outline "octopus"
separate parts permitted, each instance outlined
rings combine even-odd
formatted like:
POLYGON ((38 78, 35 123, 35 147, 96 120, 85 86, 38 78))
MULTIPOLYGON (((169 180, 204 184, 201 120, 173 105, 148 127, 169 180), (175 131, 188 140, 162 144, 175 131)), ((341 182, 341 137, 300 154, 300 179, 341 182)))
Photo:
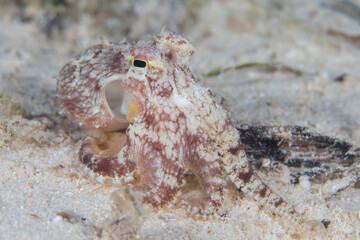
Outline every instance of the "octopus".
POLYGON ((296 210, 270 189, 259 177, 246 156, 239 131, 231 120, 224 104, 223 98, 199 84, 190 70, 189 63, 195 49, 188 39, 180 34, 164 30, 157 35, 134 44, 124 42, 112 43, 105 40, 100 44, 85 50, 65 65, 58 74, 57 94, 62 112, 73 122, 88 129, 97 129, 103 132, 106 137, 101 143, 94 137, 86 137, 79 152, 79 159, 91 172, 100 178, 110 178, 124 184, 132 184, 134 190, 138 192, 143 203, 152 205, 154 209, 160 209, 171 204, 186 183, 185 176, 189 172, 195 176, 201 188, 201 204, 190 204, 191 214, 207 216, 216 214, 222 205, 224 197, 224 188, 228 182, 233 183, 237 189, 254 199, 262 206, 267 206, 275 213, 288 216, 296 221, 301 221, 301 217, 296 210))

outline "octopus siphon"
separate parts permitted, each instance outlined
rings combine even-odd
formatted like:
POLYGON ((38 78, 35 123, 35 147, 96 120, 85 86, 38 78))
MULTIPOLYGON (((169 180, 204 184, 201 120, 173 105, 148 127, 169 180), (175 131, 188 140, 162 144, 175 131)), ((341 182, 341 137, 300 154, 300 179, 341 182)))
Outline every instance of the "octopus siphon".
POLYGON ((192 215, 210 216, 216 214, 222 204, 224 196, 224 188, 227 182, 232 182, 238 190, 257 200, 260 206, 267 206, 275 213, 288 216, 298 222, 303 218, 294 209, 262 182, 247 159, 238 130, 230 119, 221 97, 199 84, 188 66, 195 49, 186 37, 176 33, 164 30, 146 41, 130 44, 125 42, 111 43, 104 40, 98 45, 84 51, 66 64, 59 73, 57 85, 57 95, 62 111, 70 120, 87 129, 97 129, 105 133, 108 138, 100 145, 95 138, 89 136, 85 139, 79 152, 79 160, 94 174, 100 178, 110 178, 124 184, 132 184, 135 191, 139 193, 142 202, 151 205, 157 210, 172 203, 185 183, 185 174, 191 172, 196 178, 201 188, 201 203, 196 205, 189 203, 192 215))

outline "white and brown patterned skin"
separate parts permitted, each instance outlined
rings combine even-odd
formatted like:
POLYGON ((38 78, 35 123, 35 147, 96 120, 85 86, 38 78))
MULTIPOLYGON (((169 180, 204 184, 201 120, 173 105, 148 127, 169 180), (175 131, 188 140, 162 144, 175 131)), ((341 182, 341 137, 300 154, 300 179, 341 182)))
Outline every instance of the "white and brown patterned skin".
POLYGON ((134 188, 142 194, 142 202, 152 204, 156 209, 170 204, 184 183, 184 173, 188 168, 200 182, 203 194, 203 204, 192 209, 195 213, 209 215, 214 214, 222 202, 225 182, 230 179, 238 189, 254 198, 263 206, 268 205, 276 212, 298 219, 298 214, 279 197, 273 193, 257 176, 248 162, 237 130, 232 123, 226 111, 217 97, 208 89, 203 87, 197 83, 189 68, 189 62, 194 50, 190 42, 181 35, 163 30, 160 34, 145 42, 140 42, 133 47, 125 43, 119 44, 106 43, 87 50, 65 66, 60 72, 58 82, 58 94, 63 111, 71 120, 93 129, 95 121, 99 129, 107 130, 113 128, 111 115, 100 92, 102 87, 109 81, 118 80, 122 82, 125 91, 131 91, 139 106, 139 114, 134 122, 126 131, 125 145, 115 154, 104 154, 97 148, 93 138, 87 138, 80 152, 80 159, 86 166, 99 175, 120 179, 131 178, 135 174, 134 188), (148 69, 140 69, 131 65, 132 58, 147 61, 150 65, 148 69), (94 106, 101 111, 93 110, 94 106))

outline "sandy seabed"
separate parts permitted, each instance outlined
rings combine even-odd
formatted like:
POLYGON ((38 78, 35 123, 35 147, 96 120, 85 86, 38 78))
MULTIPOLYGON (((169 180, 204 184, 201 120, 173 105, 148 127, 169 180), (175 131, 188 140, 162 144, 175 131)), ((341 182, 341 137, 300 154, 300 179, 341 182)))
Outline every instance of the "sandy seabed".
POLYGON ((165 210, 155 213, 145 205, 142 215, 129 199, 126 187, 101 185, 86 175, 77 159, 80 140, 87 133, 61 115, 56 100, 56 75, 64 64, 83 49, 99 42, 103 36, 112 41, 128 40, 132 42, 157 33, 164 27, 182 33, 192 41, 197 50, 192 61, 192 70, 202 83, 222 95, 226 99, 233 121, 251 124, 300 125, 325 135, 342 139, 358 148, 360 141, 360 2, 355 0, 312 0, 292 1, 264 0, 242 1, 235 0, 217 1, 191 0, 109 1, 105 4, 100 1, 18 1, 18 4, 2 0, 0 4, 0 231, 0 239, 356 239, 360 237, 360 199, 358 187, 349 185, 344 191, 336 192, 348 184, 348 178, 335 179, 322 184, 313 184, 304 177, 298 185, 290 185, 286 175, 260 174, 269 186, 309 220, 302 226, 293 223, 285 216, 274 216, 269 209, 260 209, 254 200, 231 189, 226 193, 224 208, 228 212, 225 216, 206 221, 200 221, 185 217, 183 213, 165 210), (269 64, 275 68, 240 67, 249 65, 269 64), (330 198, 325 198, 334 193, 338 193, 330 198))

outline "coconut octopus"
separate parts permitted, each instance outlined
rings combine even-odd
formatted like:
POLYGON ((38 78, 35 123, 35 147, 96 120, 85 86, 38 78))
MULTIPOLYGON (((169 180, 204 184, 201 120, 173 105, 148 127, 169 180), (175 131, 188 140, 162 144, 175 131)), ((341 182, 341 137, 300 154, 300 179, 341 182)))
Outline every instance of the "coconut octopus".
POLYGON ((141 41, 134 45, 125 42, 111 43, 105 40, 100 44, 84 51, 65 65, 59 73, 57 85, 57 94, 62 111, 69 119, 83 127, 90 129, 98 129, 106 133, 107 139, 100 144, 92 136, 85 139, 79 152, 80 161, 99 178, 112 178, 124 184, 132 184, 135 191, 139 192, 143 203, 151 204, 156 210, 170 204, 185 183, 184 174, 190 172, 195 175, 202 189, 202 203, 191 207, 191 214, 206 216, 212 215, 217 212, 222 203, 226 181, 233 182, 238 190, 247 194, 256 200, 262 206, 268 206, 276 213, 289 216, 297 221, 302 217, 262 182, 248 161, 237 129, 232 122, 224 106, 223 99, 198 83, 189 68, 189 63, 195 49, 186 37, 176 33, 164 30, 147 41, 141 41), (126 128, 125 132, 115 132, 126 128))

